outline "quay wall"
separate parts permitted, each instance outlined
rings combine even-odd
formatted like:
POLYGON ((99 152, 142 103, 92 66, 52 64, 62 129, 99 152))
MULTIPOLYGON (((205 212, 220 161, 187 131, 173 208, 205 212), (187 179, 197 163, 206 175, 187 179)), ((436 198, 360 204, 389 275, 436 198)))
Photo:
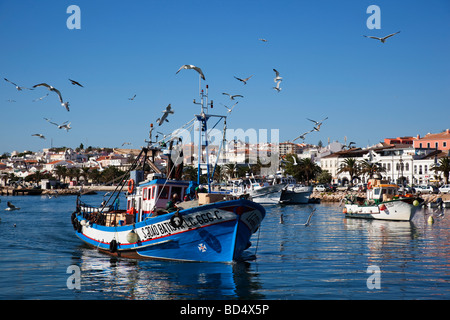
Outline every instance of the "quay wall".
MULTIPOLYGON (((362 198, 366 198, 366 192, 351 192, 347 191, 347 192, 343 191, 331 192, 321 192, 315 191, 311 194, 310 198, 317 199, 324 202, 340 202, 345 196, 350 195, 354 195, 362 198)), ((437 198, 441 197, 443 201, 450 201, 450 194, 423 194, 419 196, 427 202, 425 203, 435 202, 437 198)))

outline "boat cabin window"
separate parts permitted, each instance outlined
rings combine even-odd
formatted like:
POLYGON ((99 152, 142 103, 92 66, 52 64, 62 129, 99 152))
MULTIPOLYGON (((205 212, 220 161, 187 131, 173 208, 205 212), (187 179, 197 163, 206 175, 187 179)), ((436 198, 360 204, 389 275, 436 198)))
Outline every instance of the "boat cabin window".
POLYGON ((150 188, 144 188, 143 196, 144 200, 148 200, 149 198, 149 194, 150 188))
POLYGON ((169 193, 169 186, 165 186, 165 188, 164 186, 159 197, 159 199, 168 199, 169 193))
POLYGON ((171 189, 170 199, 172 199, 172 198, 175 193, 177 194, 179 199, 183 199, 182 191, 182 187, 174 187, 174 185, 171 189))

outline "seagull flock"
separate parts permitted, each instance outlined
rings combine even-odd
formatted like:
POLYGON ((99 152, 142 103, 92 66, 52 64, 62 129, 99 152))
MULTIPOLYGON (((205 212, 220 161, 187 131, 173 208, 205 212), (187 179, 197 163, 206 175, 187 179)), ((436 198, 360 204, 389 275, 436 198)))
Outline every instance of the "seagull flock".
MULTIPOLYGON (((30 88, 19 85, 12 81, 6 78, 4 78, 5 81, 13 85, 18 91, 29 90, 35 90, 36 88, 43 87, 47 89, 51 92, 54 92, 58 97, 60 103, 68 112, 70 111, 69 106, 69 101, 64 101, 61 92, 53 86, 46 83, 40 83, 35 85, 30 88)), ((48 122, 55 125, 60 129, 65 129, 67 132, 71 129, 70 124, 71 124, 68 120, 60 125, 54 122, 51 122, 50 119, 44 118, 48 122)), ((77 81, 70 79, 68 79, 72 85, 78 86, 83 88, 83 85, 77 81)), ((31 101, 33 102, 40 101, 48 97, 50 93, 45 94, 45 95, 35 99, 31 101)), ((35 136, 45 140, 46 138, 43 134, 37 133, 30 136, 35 136)), ((9 98, 8 102, 17 102, 14 100, 9 98)))
MULTIPOLYGON (((53 86, 46 83, 40 83, 35 85, 30 88, 19 85, 12 81, 4 77, 5 81, 13 85, 18 91, 29 90, 33 90, 40 87, 45 87, 51 92, 56 93, 59 99, 60 104, 68 111, 70 111, 68 101, 64 101, 61 92, 53 86)), ((306 135, 314 131, 319 131, 323 121, 324 121, 329 117, 327 117, 320 121, 311 120, 315 125, 311 130, 303 133, 294 139, 293 141, 300 139, 305 140, 306 135)), ((176 72, 177 75, 181 70, 195 70, 203 80, 206 80, 205 76, 201 68, 190 64, 184 64, 176 72)), ((173 114, 170 103, 163 112, 163 116, 155 121, 161 126, 166 121, 168 122, 167 118, 169 114, 173 114)), ((272 88, 279 93, 282 89, 280 85, 283 79, 280 74, 274 67, 275 76, 274 81, 276 85, 272 88)), ((61 129, 65 129, 67 132, 71 129, 69 120, 61 124, 50 121, 50 119, 44 118, 45 120, 61 129)), ((383 37, 368 36, 364 35, 364 37, 378 40, 384 44, 387 39, 401 32, 399 31, 383 37)), ((234 78, 246 85, 249 80, 254 76, 250 75, 249 77, 245 78, 234 76, 234 78)), ((243 98, 244 96, 237 94, 231 94, 225 92, 221 93, 228 96, 232 100, 238 97, 243 98)), ((77 81, 72 79, 68 79, 72 85, 84 88, 82 84, 77 81)), ((222 105, 227 109, 227 113, 231 113, 233 109, 238 103, 237 101, 231 108, 223 104, 222 105)), ((40 101, 49 96, 49 92, 45 95, 31 101, 35 102, 40 101)), ((44 135, 37 133, 32 135, 40 138, 41 139, 46 139, 44 135)), ((268 40, 260 37, 258 40, 264 43, 268 43, 268 40)), ((134 101, 136 97, 136 93, 135 95, 127 100, 134 101)), ((6 100, 12 103, 17 101, 11 99, 6 100)))

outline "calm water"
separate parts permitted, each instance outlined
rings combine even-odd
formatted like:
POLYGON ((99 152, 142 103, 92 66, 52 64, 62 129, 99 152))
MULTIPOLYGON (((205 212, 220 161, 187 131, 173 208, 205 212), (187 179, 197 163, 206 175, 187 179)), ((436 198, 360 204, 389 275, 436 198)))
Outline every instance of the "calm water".
MULTIPOLYGON (((318 208, 309 227, 298 225, 305 222, 310 211, 306 205, 267 207, 267 214, 260 230, 252 238, 253 245, 248 251, 248 256, 256 255, 256 259, 231 265, 210 263, 188 263, 115 259, 87 247, 75 236, 69 219, 75 203, 75 196, 68 196, 51 199, 41 196, 18 196, 13 197, 0 197, 0 240, 2 245, 0 257, 0 299, 236 299, 291 299, 450 299, 450 210, 446 209, 443 216, 429 209, 418 212, 412 222, 388 222, 344 219, 341 208, 334 204, 313 205, 318 208), (81 269, 81 289, 68 289, 67 278, 73 274, 66 270, 73 264, 81 269), (368 289, 367 280, 374 273, 366 273, 369 266, 379 267, 379 289, 368 289), (7 201, 11 201, 22 210, 10 212, 5 211, 7 201), (433 213, 436 222, 431 225, 427 224, 427 219, 433 213), (284 224, 280 224, 280 214, 284 215, 284 224)), ((82 197, 86 203, 99 204, 102 200, 102 194, 82 197)))

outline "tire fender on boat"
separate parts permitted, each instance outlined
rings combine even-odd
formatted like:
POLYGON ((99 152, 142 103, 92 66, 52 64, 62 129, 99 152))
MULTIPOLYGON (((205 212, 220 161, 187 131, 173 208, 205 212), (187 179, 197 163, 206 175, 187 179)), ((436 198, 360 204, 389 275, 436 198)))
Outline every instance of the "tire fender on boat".
POLYGON ((116 240, 114 238, 110 243, 110 247, 109 245, 110 251, 111 253, 115 253, 117 250, 118 244, 116 240))
POLYGON ((178 214, 180 213, 176 212, 170 219, 170 223, 174 228, 178 228, 181 227, 184 221, 183 217, 178 214))

